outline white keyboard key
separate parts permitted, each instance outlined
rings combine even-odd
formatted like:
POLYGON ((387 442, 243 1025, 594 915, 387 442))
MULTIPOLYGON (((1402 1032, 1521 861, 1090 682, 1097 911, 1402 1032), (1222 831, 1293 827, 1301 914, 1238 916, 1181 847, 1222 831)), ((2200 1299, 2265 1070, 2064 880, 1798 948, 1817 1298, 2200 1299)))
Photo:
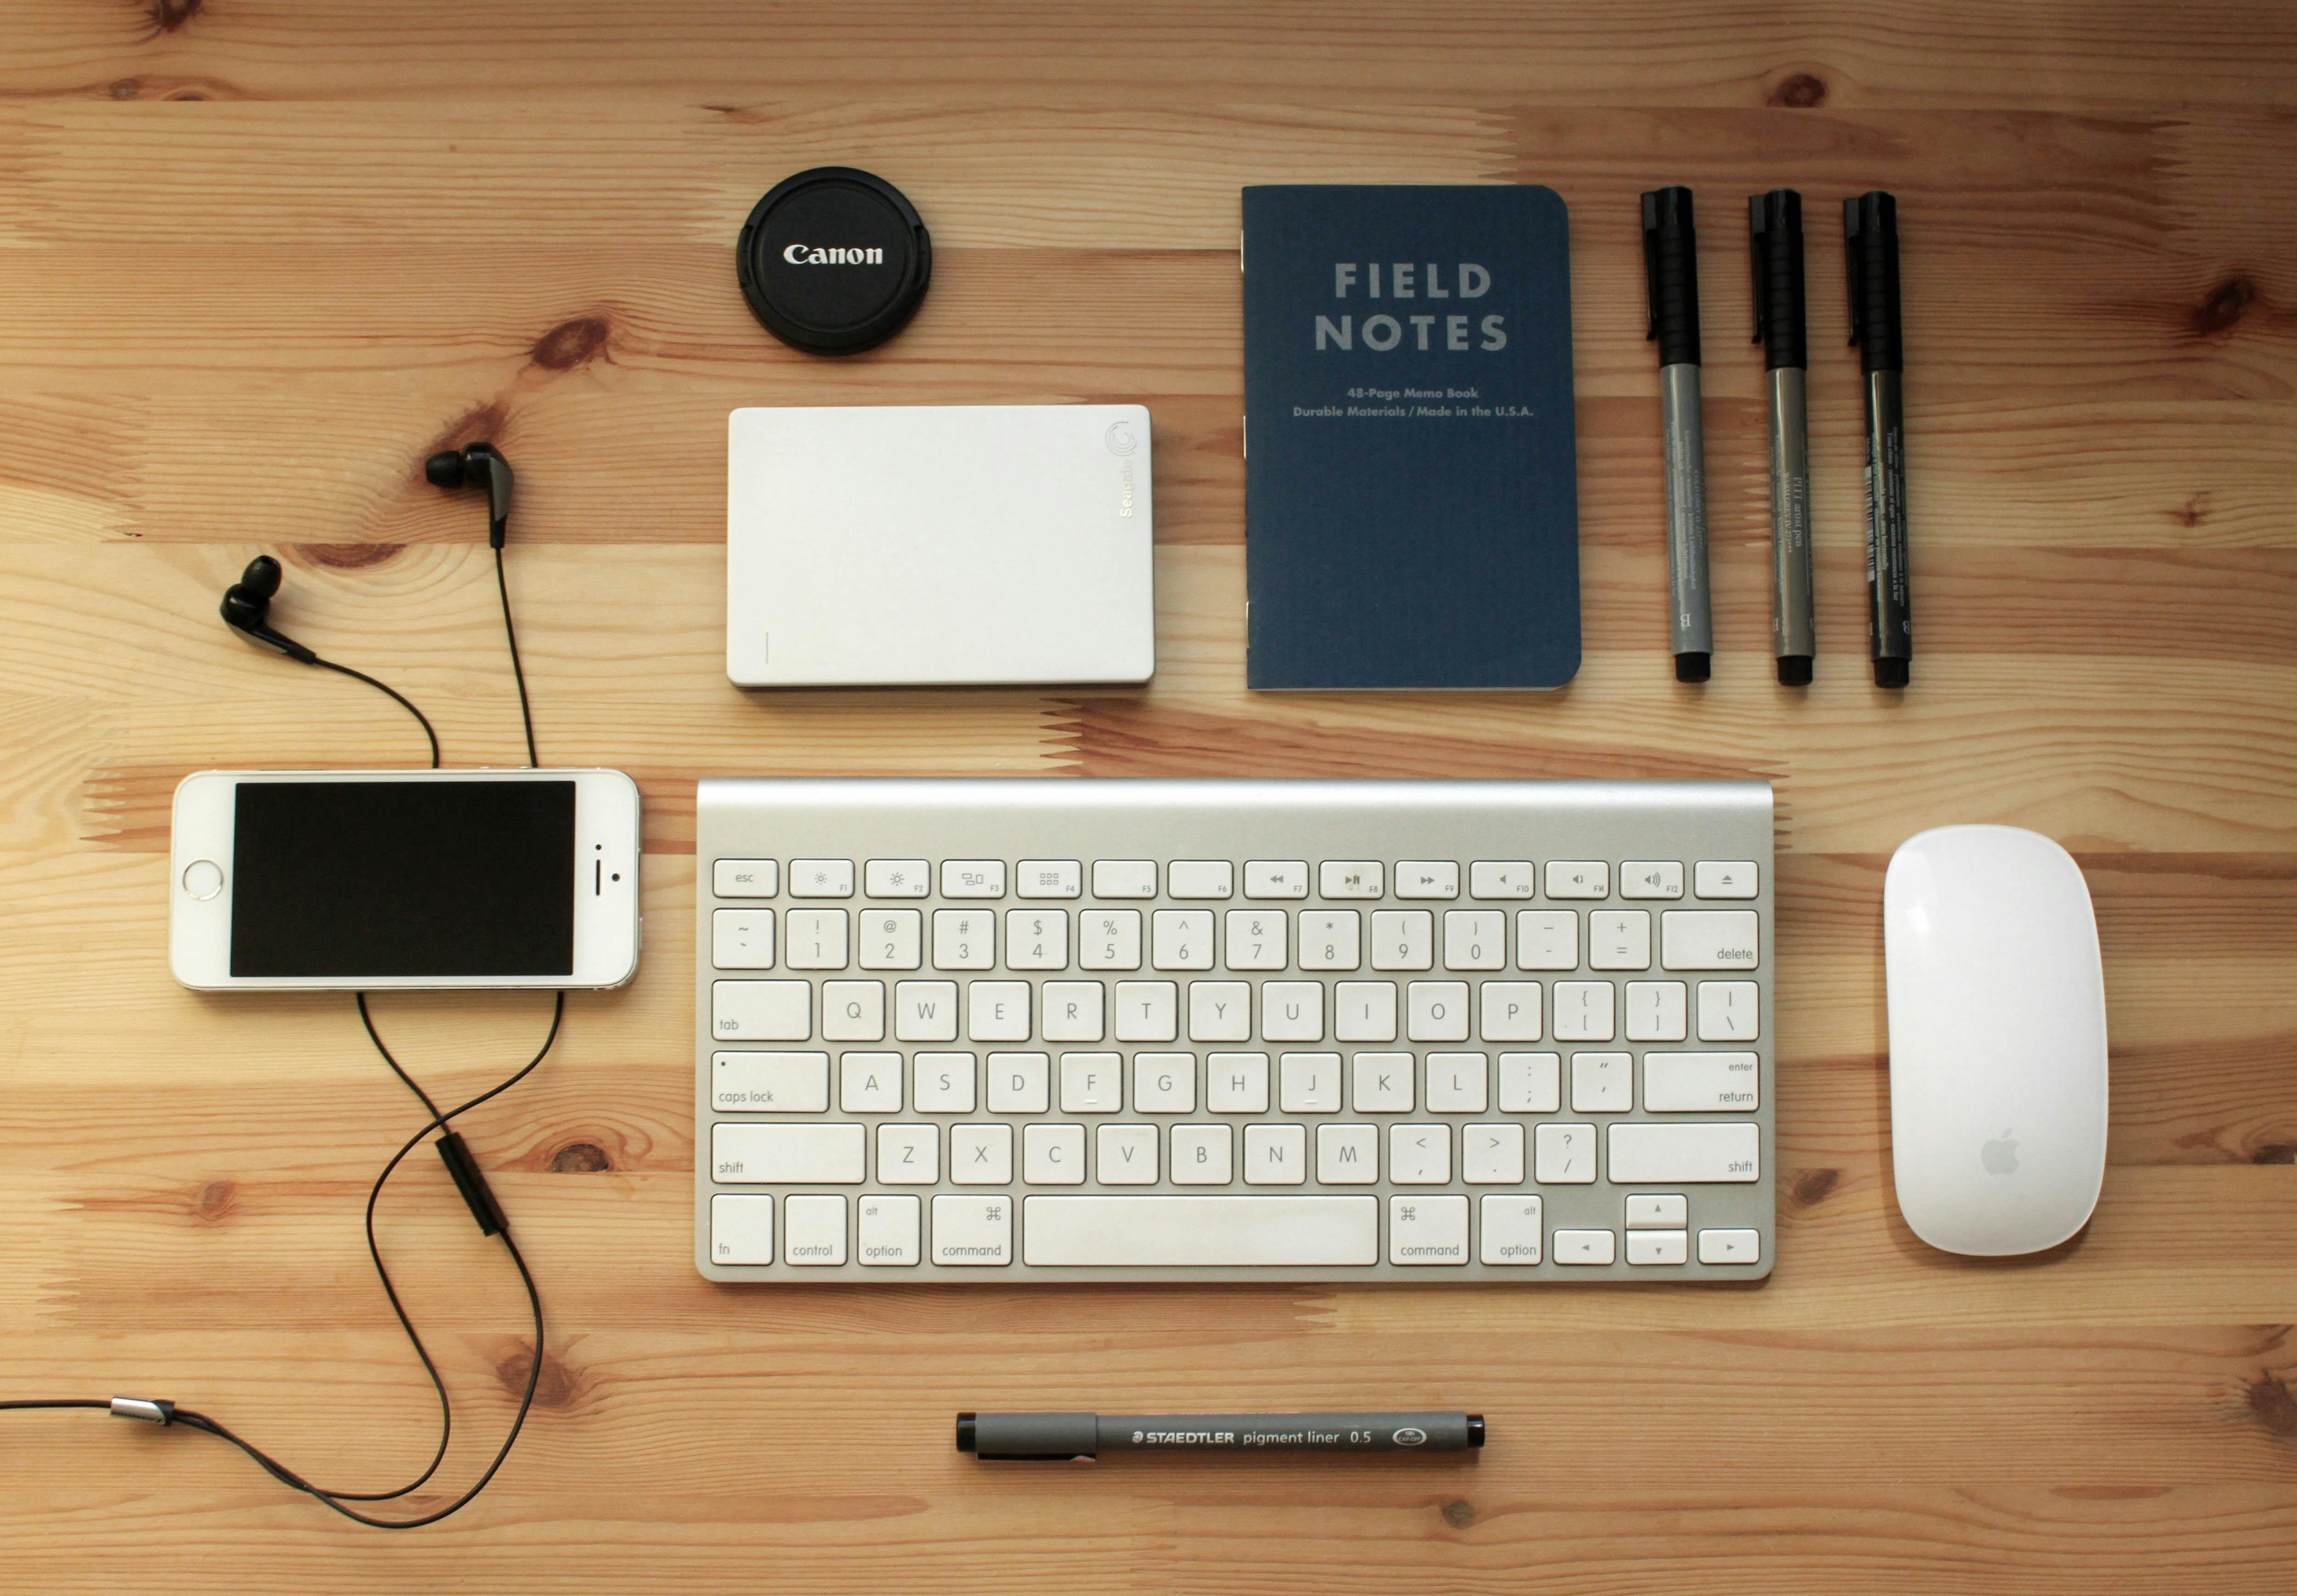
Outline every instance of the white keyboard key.
POLYGON ((1616 1234, 1609 1230, 1559 1229, 1552 1235, 1552 1255, 1555 1264, 1565 1266, 1607 1266, 1616 1262, 1616 1234))
POLYGON ((773 860, 720 859, 713 862, 713 895, 728 899, 771 898, 778 893, 778 863, 773 860))
POLYGON ((1759 1127, 1751 1122, 1719 1123, 1623 1123, 1610 1126, 1609 1177, 1616 1184, 1749 1183, 1759 1179, 1759 1127))
POLYGON ((987 970, 995 967, 995 911, 984 909, 938 909, 934 912, 934 967, 939 970, 987 970))
POLYGON ((1005 912, 1006 966, 1013 970, 1060 971, 1068 967, 1068 915, 1066 909, 1011 909, 1005 912))
POLYGON ((1545 866, 1545 893, 1550 899, 1567 900, 1584 899, 1599 900, 1609 896, 1610 868, 1607 862, 1597 860, 1549 860, 1545 866))
POLYGON ((1542 1114, 1557 1112, 1560 1106, 1560 1056, 1551 1052, 1504 1052, 1499 1055, 1498 1107, 1502 1113, 1542 1114))
POLYGON ((1080 860, 1024 860, 1017 862, 1015 873, 1015 889, 1017 898, 1071 900, 1081 897, 1083 887, 1083 868, 1080 860))
POLYGON ((1317 1125, 1317 1180, 1320 1184, 1371 1184, 1378 1181, 1379 1129, 1371 1123, 1325 1123, 1317 1125))
POLYGON ((867 1267, 913 1266, 920 1263, 920 1199, 913 1195, 871 1195, 860 1197, 856 1250, 859 1263, 867 1267))
POLYGON ((1468 986, 1464 982, 1412 982, 1407 988, 1407 1039, 1417 1041, 1465 1041, 1469 1037, 1470 1003, 1468 986))
POLYGON ((1462 1160, 1461 1181, 1471 1185, 1519 1184, 1525 1177, 1524 1127, 1520 1123, 1474 1122, 1461 1126, 1462 1160))
POLYGON ((1620 868, 1620 896, 1631 900, 1676 900, 1684 896, 1684 867, 1680 861, 1628 860, 1622 861, 1620 868))
POLYGON ((1023 1041, 1032 1035, 1032 987, 1026 981, 975 981, 967 983, 967 1038, 976 1041, 1023 1041))
POLYGON ((1303 909, 1297 914, 1298 964, 1303 970, 1352 971, 1361 964, 1360 946, 1361 917, 1359 911, 1303 909))
POLYGON ((1761 1255, 1759 1232, 1752 1229, 1716 1229, 1700 1230, 1699 1237, 1699 1262, 1705 1265, 1752 1265, 1759 1263, 1761 1255))
POLYGON ((793 898, 842 899, 853 896, 854 868, 852 860, 794 859, 790 861, 789 893, 793 898))
POLYGON ((1306 1180, 1305 1127, 1296 1123, 1256 1123, 1245 1126, 1243 1182, 1254 1185, 1301 1185, 1306 1180))
POLYGON ((1631 1265, 1681 1265, 1687 1262, 1687 1233, 1683 1230, 1630 1230, 1626 1236, 1626 1262, 1631 1265))
POLYGON ((1426 971, 1433 967, 1434 925, 1431 910, 1404 910, 1401 911, 1376 911, 1371 915, 1371 964, 1375 970, 1426 971))
POLYGON ((939 1127, 927 1123, 882 1123, 877 1127, 877 1181, 885 1185, 926 1186, 939 1183, 939 1127))
POLYGON ((1232 1182, 1233 1130, 1227 1124, 1181 1124, 1172 1127, 1171 1181, 1176 1186, 1223 1186, 1232 1182))
POLYGON ((1389 1198, 1389 1263, 1399 1265, 1464 1265, 1468 1261, 1468 1198, 1459 1195, 1397 1196, 1389 1198))
POLYGON ((1256 900, 1304 900, 1307 896, 1309 875, 1307 864, 1303 860, 1275 861, 1247 861, 1245 865, 1245 897, 1256 900))
POLYGON ((1280 1059, 1280 1110, 1288 1114, 1334 1113, 1340 1109, 1341 1057, 1337 1053, 1285 1053, 1280 1059))
POLYGON ((1756 967, 1758 962, 1757 913, 1750 910, 1682 911, 1662 913, 1662 967, 1670 970, 1700 970, 1756 967))
POLYGON ((937 1195, 933 1199, 933 1262, 943 1266, 1006 1266, 1013 1262, 1012 1224, 1014 1202, 1011 1197, 937 1195))
POLYGON ((1442 1185, 1451 1181, 1451 1155, 1450 1127, 1441 1123, 1395 1123, 1389 1126, 1388 1148, 1390 1182, 1399 1185, 1442 1185))
POLYGON ((1265 1113, 1269 1107, 1269 1057, 1261 1052, 1213 1052, 1206 1060, 1206 1100, 1209 1113, 1231 1115, 1256 1115, 1265 1113))
POLYGON ((1482 1113, 1487 1109, 1490 1061, 1482 1052, 1429 1052, 1426 1057, 1426 1107, 1430 1113, 1482 1113))
POLYGON ((945 860, 940 867, 942 896, 951 899, 1000 899, 1006 894, 1006 865, 1001 860, 945 860))
POLYGON ((844 1052, 840 1058, 840 1107, 846 1114, 900 1113, 902 1104, 902 1086, 905 1061, 899 1052, 844 1052))
POLYGON ((717 980, 712 983, 712 1036, 722 1041, 808 1041, 811 1035, 811 984, 803 981, 717 980))
POLYGON ((1543 1200, 1539 1196, 1489 1195, 1481 1197, 1479 1260, 1483 1264, 1531 1266, 1543 1262, 1543 1200))
POLYGON ((1758 1056, 1751 1052, 1650 1053, 1644 1058, 1644 1108, 1651 1113, 1751 1112, 1759 1107, 1759 1071, 1758 1056))
POLYGON ((1444 967, 1448 970, 1499 970, 1505 967, 1504 911, 1447 910, 1444 917, 1444 967))
POLYGON ((1523 910, 1517 912, 1517 967, 1523 970, 1570 971, 1578 968, 1577 913, 1568 910, 1523 910))
POLYGON ((1323 986, 1321 982, 1265 982, 1262 987, 1262 1037, 1269 1041, 1318 1041, 1323 1039, 1323 986))
POLYGON ((1096 1167, 1098 1181, 1104 1185, 1155 1185, 1158 1180, 1158 1131, 1153 1123, 1103 1123, 1096 1129, 1096 1167))
POLYGON ((1319 874, 1320 895, 1328 900, 1379 899, 1384 893, 1384 866, 1379 860, 1327 860, 1321 864, 1319 874))
POLYGON ((908 1041, 953 1041, 957 1034, 958 1002, 956 983, 938 981, 916 981, 897 983, 894 994, 895 1011, 894 1032, 897 1040, 908 1041))
POLYGON ((864 969, 915 970, 922 965, 922 914, 917 909, 872 910, 864 910, 859 917, 859 965, 864 969))
POLYGON ((1352 1057, 1351 1107, 1356 1112, 1409 1112, 1413 1107, 1413 1056, 1407 1052, 1361 1052, 1352 1057))
POLYGON ((1470 864, 1470 897, 1479 900, 1531 899, 1535 893, 1535 871, 1530 860, 1478 860, 1470 864))
POLYGON ((1483 982, 1478 991, 1480 1039, 1488 1041, 1535 1041, 1542 1039, 1542 1012, 1541 988, 1536 982, 1483 982))
POLYGON ((864 867, 864 891, 868 897, 885 899, 924 898, 930 894, 932 871, 929 861, 920 859, 866 860, 864 867))
POLYGON ((1759 991, 1757 983, 1750 982, 1701 982, 1698 992, 1699 1034, 1701 1041, 1751 1041, 1758 1037, 1759 991))
POLYGON ((1029 1197, 1025 1233, 1025 1261, 1033 1267, 1363 1267, 1378 1263, 1378 1203, 1371 1196, 1135 1195, 1109 1197, 1029 1197))
POLYGON ((1116 900, 1153 899, 1157 894, 1157 864, 1150 860, 1099 860, 1093 866, 1093 895, 1098 898, 1116 900))
POLYGON ((1152 915, 1151 967, 1160 970, 1210 970, 1214 961, 1214 912, 1209 910, 1157 910, 1152 915))
POLYGON ((966 1051, 918 1051, 913 1058, 911 1095, 912 1111, 923 1114, 969 1114, 976 1108, 977 1063, 975 1054, 966 1051))
POLYGON ((1398 1032, 1396 985, 1389 982, 1345 982, 1338 983, 1335 997, 1334 1033, 1336 1040, 1346 1041, 1394 1041, 1398 1032))
POLYGON ((775 1263, 772 1220, 773 1199, 770 1196, 718 1194, 712 1197, 712 1263, 722 1265, 762 1265, 775 1263))
POLYGON ((714 1180, 724 1184, 859 1184, 864 1178, 864 1127, 857 1123, 758 1122, 723 1122, 712 1125, 712 1168, 714 1180))
POLYGON ((950 1183, 960 1185, 1010 1185, 1013 1175, 1013 1128, 1010 1124, 971 1123, 953 1124, 950 1131, 950 1183))
POLYGON ((1579 1052, 1572 1055, 1572 1110, 1576 1113, 1623 1113, 1632 1111, 1632 1055, 1627 1052, 1579 1052))
POLYGON ((792 1195, 785 1199, 786 1262, 797 1266, 840 1266, 847 1262, 846 1200, 841 1194, 792 1195))
POLYGON ((1755 862, 1747 860, 1724 861, 1697 861, 1694 872, 1694 890, 1697 897, 1706 900, 1754 899, 1758 893, 1758 868, 1755 862))
POLYGON ((1592 1184, 1596 1174, 1595 1127, 1587 1124, 1541 1123, 1534 1128, 1535 1155, 1535 1179, 1542 1184, 1592 1184))
POLYGON ((1628 982, 1625 992, 1625 1035, 1629 1041, 1682 1041, 1687 1035, 1687 997, 1684 983, 1671 982, 1628 982))
POLYGON ((785 916, 786 942, 783 959, 789 970, 844 970, 848 963, 848 913, 844 909, 790 909, 785 916))
POLYGON ((1137 971, 1141 966, 1141 916, 1138 909, 1086 911, 1080 916, 1078 960, 1080 967, 1089 970, 1137 971))
POLYGON ((716 909, 712 911, 712 966, 720 969, 747 970, 770 970, 775 960, 774 911, 769 908, 748 909, 716 909))
POLYGON ((1648 910, 1591 911, 1588 917, 1588 967, 1596 970, 1646 970, 1651 965, 1651 917, 1648 910))
POLYGON ((1069 1114, 1099 1114, 1118 1112, 1122 1107, 1122 1056, 1112 1052, 1066 1053, 1061 1057, 1061 1111, 1069 1114))
POLYGON ((1178 1035, 1178 987, 1172 982, 1119 982, 1116 986, 1114 1032, 1117 1041, 1171 1042, 1178 1035))
POLYGON ((1140 1052, 1133 1059, 1133 1111, 1154 1114, 1188 1114, 1195 1111, 1195 1055, 1183 1052, 1140 1052))
POLYGON ((1680 1195, 1632 1195, 1626 1200, 1626 1223, 1628 1230, 1682 1230, 1687 1226, 1687 1198, 1680 1195))
POLYGON ((987 1107, 991 1114, 1031 1115, 1046 1112, 1050 1107, 1050 1056, 1041 1052, 991 1052, 986 1058, 987 1107))
POLYGON ((1234 895, 1234 865, 1229 860, 1173 860, 1166 865, 1167 896, 1178 901, 1223 900, 1234 895))
POLYGON ((1191 1041, 1241 1041, 1252 1040, 1250 983, 1243 982, 1190 982, 1189 985, 1189 1032, 1191 1041))
POLYGON ((1033 1123, 1024 1127, 1024 1182, 1032 1185, 1075 1185, 1084 1183, 1085 1140, 1083 1125, 1033 1123))
POLYGON ((1455 861, 1421 860, 1398 860, 1395 868, 1395 895, 1401 900, 1453 900, 1459 896, 1459 867, 1455 861))
POLYGON ((788 1114, 825 1112, 828 1106, 828 1055, 825 1052, 715 1052, 712 1057, 712 1105, 719 1112, 788 1114))
POLYGON ((1288 917, 1283 909, 1233 909, 1226 912, 1226 967, 1234 971, 1282 971, 1288 964, 1288 917))
POLYGON ((1042 988, 1042 1034, 1048 1041, 1100 1041, 1105 1035, 1105 987, 1100 982, 1046 982, 1042 988))
POLYGON ((833 981, 823 983, 821 1032, 826 1041, 877 1041, 884 1039, 885 993, 884 983, 874 981, 833 981))
POLYGON ((1610 1041, 1615 1034, 1613 984, 1608 981, 1588 982, 1559 981, 1552 983, 1552 1035, 1555 1041, 1610 1041))

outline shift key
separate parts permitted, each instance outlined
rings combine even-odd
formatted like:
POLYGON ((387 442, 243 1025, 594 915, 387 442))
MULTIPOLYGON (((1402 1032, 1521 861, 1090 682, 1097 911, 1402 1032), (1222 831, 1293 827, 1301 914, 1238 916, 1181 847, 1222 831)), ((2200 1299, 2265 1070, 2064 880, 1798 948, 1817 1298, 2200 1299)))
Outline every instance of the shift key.
POLYGON ((1750 1122, 1723 1123, 1620 1123, 1610 1125, 1607 1176, 1615 1184, 1646 1184, 1755 1182, 1759 1179, 1759 1126, 1750 1122))

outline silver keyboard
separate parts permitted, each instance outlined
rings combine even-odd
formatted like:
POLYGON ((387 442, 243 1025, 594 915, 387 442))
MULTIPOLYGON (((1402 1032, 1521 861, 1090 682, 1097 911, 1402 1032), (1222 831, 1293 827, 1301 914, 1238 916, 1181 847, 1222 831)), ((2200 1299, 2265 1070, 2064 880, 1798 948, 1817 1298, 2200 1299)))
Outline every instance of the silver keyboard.
POLYGON ((1059 780, 704 780, 697 793, 696 1259, 703 1275, 721 1281, 934 1280, 1742 1279, 1766 1275, 1774 1261, 1772 794, 1759 782, 1059 780))

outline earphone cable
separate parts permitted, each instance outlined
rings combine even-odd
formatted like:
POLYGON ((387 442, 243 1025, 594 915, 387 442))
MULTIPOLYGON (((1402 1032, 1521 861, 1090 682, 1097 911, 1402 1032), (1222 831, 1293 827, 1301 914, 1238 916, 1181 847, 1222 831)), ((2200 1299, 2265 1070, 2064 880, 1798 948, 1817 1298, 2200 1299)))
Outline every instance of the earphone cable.
MULTIPOLYGON (((498 543, 492 550, 507 645, 519 696, 523 728, 531 767, 539 768, 539 763, 530 701, 513 620, 505 570, 503 547, 498 543)), ((434 766, 436 761, 434 739, 434 766)))
POLYGON ((437 735, 427 717, 408 698, 383 682, 361 671, 314 654, 309 662, 347 676, 376 688, 403 706, 420 724, 429 744, 431 769, 440 767, 440 750, 437 735))

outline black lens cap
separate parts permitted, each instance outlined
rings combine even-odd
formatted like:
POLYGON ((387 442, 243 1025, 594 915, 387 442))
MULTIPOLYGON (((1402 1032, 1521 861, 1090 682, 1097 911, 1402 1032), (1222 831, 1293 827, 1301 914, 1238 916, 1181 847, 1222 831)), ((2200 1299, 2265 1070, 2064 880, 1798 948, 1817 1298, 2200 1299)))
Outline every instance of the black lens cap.
POLYGON ((737 245, 737 275, 745 300, 759 320, 782 341, 809 353, 838 354, 868 350, 893 335, 910 319, 926 291, 931 268, 930 236, 914 208, 897 188, 871 174, 852 168, 823 167, 803 171, 778 184, 759 201, 741 231, 737 245))

